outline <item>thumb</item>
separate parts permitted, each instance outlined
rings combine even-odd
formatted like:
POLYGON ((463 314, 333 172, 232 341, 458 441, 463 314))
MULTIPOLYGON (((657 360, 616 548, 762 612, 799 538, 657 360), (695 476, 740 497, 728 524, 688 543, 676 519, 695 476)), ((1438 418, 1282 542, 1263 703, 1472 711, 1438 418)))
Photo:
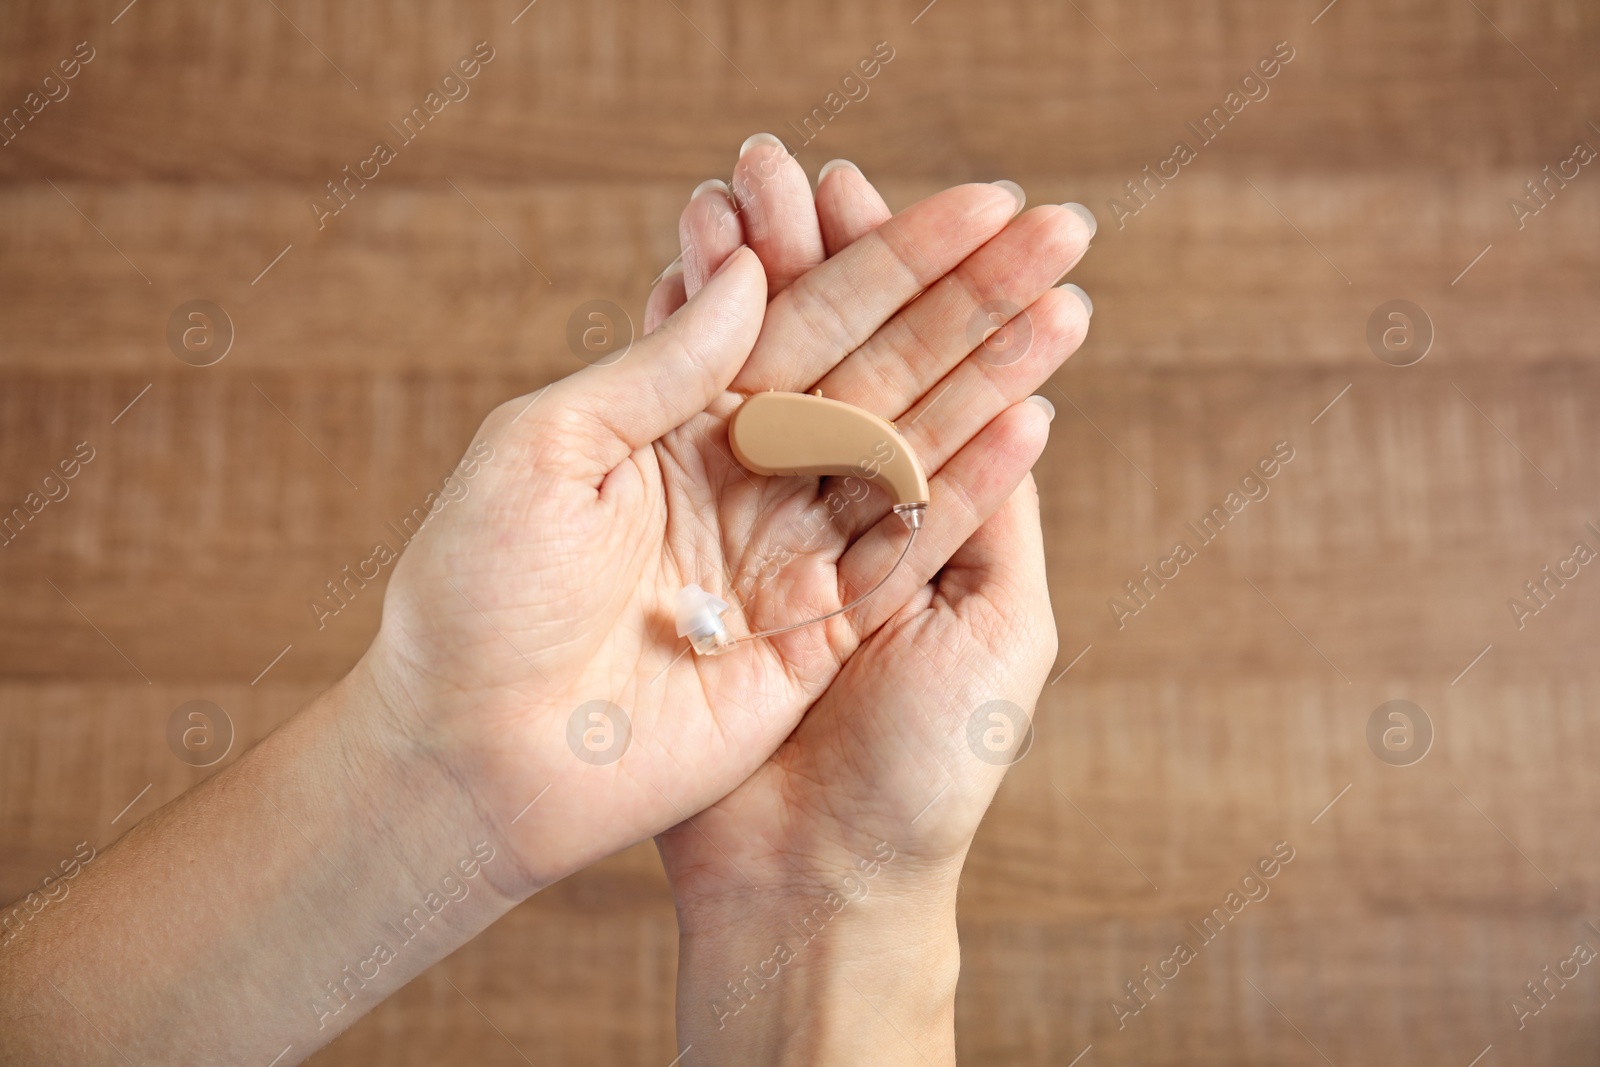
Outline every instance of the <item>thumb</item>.
POLYGON ((766 303, 766 274, 754 252, 746 246, 734 253, 703 288, 656 331, 636 342, 622 359, 613 364, 589 366, 563 382, 563 401, 570 411, 592 427, 594 447, 589 453, 602 472, 611 470, 632 454, 703 411, 731 382, 748 357, 761 330, 766 303))

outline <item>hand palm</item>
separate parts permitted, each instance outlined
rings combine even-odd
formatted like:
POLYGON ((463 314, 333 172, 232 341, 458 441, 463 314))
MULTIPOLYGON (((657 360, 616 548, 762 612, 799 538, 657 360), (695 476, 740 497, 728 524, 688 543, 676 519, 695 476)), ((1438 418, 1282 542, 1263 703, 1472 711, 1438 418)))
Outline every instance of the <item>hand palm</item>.
MULTIPOLYGON (((572 468, 584 444, 518 434, 505 410, 485 423, 485 438, 501 440, 485 474, 495 484, 447 511, 453 522, 430 524, 401 562, 385 607, 383 646, 404 669, 404 706, 436 709, 446 701, 464 710, 458 717, 430 715, 438 749, 472 751, 472 775, 491 814, 509 820, 548 783, 562 786, 541 801, 537 849, 580 865, 650 833, 728 792, 769 754, 854 648, 856 637, 848 623, 811 627, 708 658, 694 656, 672 630, 676 591, 693 581, 718 590, 740 590, 754 629, 820 615, 840 607, 840 561, 847 539, 837 528, 804 521, 820 487, 817 479, 763 478, 746 472, 729 455, 725 427, 741 398, 725 392, 698 414, 606 473, 598 492, 584 480, 518 477, 511 470, 572 468), (594 719, 592 700, 626 710, 627 725, 610 709, 594 719), (604 807, 604 833, 585 815, 604 807), (703 772, 686 778, 677 771, 691 760, 703 772)), ((534 854, 525 859, 537 882, 553 876, 534 854)))
MULTIPOLYGON (((1008 764, 1025 753, 1025 735, 997 754, 980 739, 990 720, 980 714, 979 731, 971 728, 969 715, 994 701, 1006 701, 1012 714, 1031 713, 1031 703, 1056 652, 1054 625, 1044 584, 1036 499, 1030 484, 1017 492, 952 559, 935 584, 922 591, 864 642, 770 760, 726 798, 657 841, 682 914, 692 927, 700 910, 714 912, 721 899, 751 883, 787 883, 798 873, 814 883, 828 883, 830 874, 847 872, 881 842, 925 865, 955 869, 1008 764), (942 806, 936 818, 920 819, 935 804, 942 806)), ((1027 725, 1015 716, 1009 724, 1023 736, 1027 725)))
MULTIPOLYGON (((657 840, 685 922, 692 927, 698 910, 717 916, 720 899, 777 870, 779 883, 801 870, 813 881, 828 880, 820 865, 847 872, 881 840, 935 859, 958 859, 999 781, 1008 752, 996 757, 959 718, 993 700, 1010 698, 1013 717, 1031 703, 1055 650, 1054 628, 1044 587, 1036 497, 1020 492, 956 553, 937 579, 866 640, 772 758, 726 799, 657 840), (916 825, 924 811, 940 801, 958 810, 916 825)), ((809 187, 788 160, 778 170, 742 159, 735 181, 772 285, 781 286, 868 233, 887 217, 887 208, 860 173, 846 167, 818 184, 816 241, 795 220, 809 216, 809 187)), ((685 260, 690 263, 689 292, 745 235, 716 196, 694 197, 684 215, 685 260)), ((682 298, 665 285, 651 299, 660 315, 682 298)))

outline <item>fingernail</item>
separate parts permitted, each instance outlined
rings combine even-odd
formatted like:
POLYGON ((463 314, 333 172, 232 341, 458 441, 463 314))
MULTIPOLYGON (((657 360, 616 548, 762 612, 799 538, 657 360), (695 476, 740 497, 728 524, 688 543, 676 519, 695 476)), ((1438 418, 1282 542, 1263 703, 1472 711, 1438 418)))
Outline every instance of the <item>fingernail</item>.
POLYGON ((1013 181, 1001 179, 992 183, 997 186, 1003 188, 1015 198, 1017 204, 1013 217, 1022 210, 1026 202, 1026 195, 1020 185, 1013 181))
POLYGON ((740 256, 747 246, 741 243, 724 261, 712 274, 710 278, 715 278, 724 272, 733 261, 740 256))
POLYGON ((782 141, 772 134, 763 132, 753 135, 744 141, 739 151, 739 156, 741 157, 756 147, 763 145, 772 146, 787 151, 782 141))
POLYGON ((663 280, 670 277, 683 274, 685 269, 684 263, 681 256, 679 259, 667 267, 662 273, 661 277, 663 280))
POLYGON ((1057 288, 1066 290, 1074 294, 1084 306, 1088 316, 1092 318, 1094 307, 1092 300, 1086 292, 1079 286, 1074 283, 1067 282, 1057 288))
POLYGON ((1064 208, 1079 216, 1087 226, 1090 236, 1094 235, 1097 229, 1097 221, 1092 211, 1083 204, 1075 202, 1069 202, 1060 205, 1064 208))
POLYGON ((717 179, 709 179, 699 184, 691 194, 691 201, 697 198, 703 193, 709 190, 716 190, 731 200, 731 193, 729 185, 724 181, 717 179))
POLYGON ((818 187, 828 175, 837 170, 846 169, 862 174, 860 170, 854 163, 844 159, 835 159, 827 162, 820 168, 817 178, 818 187))
POLYGON ((1053 421, 1056 413, 1056 409, 1050 400, 1043 396, 1035 394, 1027 398, 1027 402, 1038 406, 1045 414, 1048 421, 1053 421))

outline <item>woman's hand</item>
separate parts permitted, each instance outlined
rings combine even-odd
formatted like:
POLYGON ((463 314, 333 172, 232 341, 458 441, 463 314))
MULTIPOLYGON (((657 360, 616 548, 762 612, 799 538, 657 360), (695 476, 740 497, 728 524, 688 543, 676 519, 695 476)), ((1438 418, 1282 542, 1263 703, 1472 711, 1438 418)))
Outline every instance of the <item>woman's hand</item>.
POLYGON ((954 1064, 953 1007, 959 956, 954 918, 957 882, 968 847, 1008 765, 1027 752, 1032 711, 1056 652, 1056 636, 1046 588, 1037 499, 1030 477, 953 557, 939 576, 870 637, 774 756, 732 794, 657 840, 677 902, 680 925, 678 1037, 708 1063, 954 1064))
MULTIPOLYGON (((519 896, 683 819, 730 792, 767 758, 865 639, 934 575, 1023 479, 1042 442, 1042 419, 1034 409, 1013 409, 1081 337, 1086 315, 1075 297, 1048 288, 1084 252, 1090 229, 1070 210, 1043 207, 1010 222, 1019 202, 1006 187, 969 184, 937 194, 877 227, 787 285, 767 304, 766 268, 751 250, 723 250, 701 261, 709 279, 683 307, 612 366, 594 366, 496 410, 480 430, 477 455, 493 449, 466 498, 444 507, 407 549, 388 587, 381 630, 356 675, 385 711, 379 726, 446 770, 509 849, 507 894, 519 896), (830 523, 835 497, 815 479, 757 477, 732 460, 726 423, 746 394, 765 389, 802 391, 820 386, 825 394, 898 419, 932 476, 930 517, 906 563, 868 605, 847 615, 707 659, 688 654, 673 629, 673 597, 692 582, 735 602, 734 635, 820 616, 848 602, 888 572, 907 536, 899 520, 878 524, 885 508, 855 505, 830 523), (969 330, 987 300, 1033 307, 1034 348, 1014 362, 969 360, 969 330)), ((785 156, 757 201, 778 206, 793 162, 785 156)))
MULTIPOLYGON (((1025 752, 1032 709, 1057 648, 1046 587, 1036 493, 1029 477, 927 583, 896 609, 902 593, 861 610, 888 620, 870 635, 772 758, 728 797, 658 839, 681 916, 679 1039, 711 1062, 954 1062, 953 1001, 958 956, 954 920, 955 885, 968 846, 1008 764, 1025 752)), ((828 251, 882 222, 882 201, 854 168, 829 168, 819 186, 815 210, 790 198, 784 208, 800 218, 764 231, 805 234, 809 214, 828 251)), ((1037 386, 1075 347, 1088 317, 1086 304, 1036 303, 1035 346, 1008 368, 1013 390, 1037 386)), ((1002 469, 1033 461, 1043 444, 1050 406, 1018 403, 1002 409, 988 428, 1002 469)), ((728 225, 706 225, 717 214, 712 189, 696 197, 684 214, 687 287, 709 259, 705 246, 727 240, 728 225)), ((918 453, 935 469, 948 459, 933 440, 918 439, 918 453)), ((804 261, 806 240, 773 250, 784 263, 804 261)), ((985 367, 982 350, 966 362, 985 367)))

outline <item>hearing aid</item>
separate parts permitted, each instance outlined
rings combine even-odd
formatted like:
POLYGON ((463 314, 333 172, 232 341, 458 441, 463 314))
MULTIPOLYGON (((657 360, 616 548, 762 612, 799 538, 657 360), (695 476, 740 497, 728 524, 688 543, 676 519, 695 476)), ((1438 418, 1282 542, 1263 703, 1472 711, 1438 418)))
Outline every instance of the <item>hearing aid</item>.
POLYGON ((698 655, 720 654, 741 643, 806 627, 848 612, 876 593, 906 560, 931 498, 926 475, 909 443, 890 422, 852 405, 823 397, 819 389, 811 394, 768 391, 748 397, 735 413, 728 426, 729 444, 737 461, 750 472, 766 476, 799 476, 856 475, 882 486, 910 534, 896 562, 872 588, 839 609, 806 621, 735 638, 730 635, 722 618, 730 604, 693 583, 680 590, 674 603, 677 636, 687 637, 698 655))

